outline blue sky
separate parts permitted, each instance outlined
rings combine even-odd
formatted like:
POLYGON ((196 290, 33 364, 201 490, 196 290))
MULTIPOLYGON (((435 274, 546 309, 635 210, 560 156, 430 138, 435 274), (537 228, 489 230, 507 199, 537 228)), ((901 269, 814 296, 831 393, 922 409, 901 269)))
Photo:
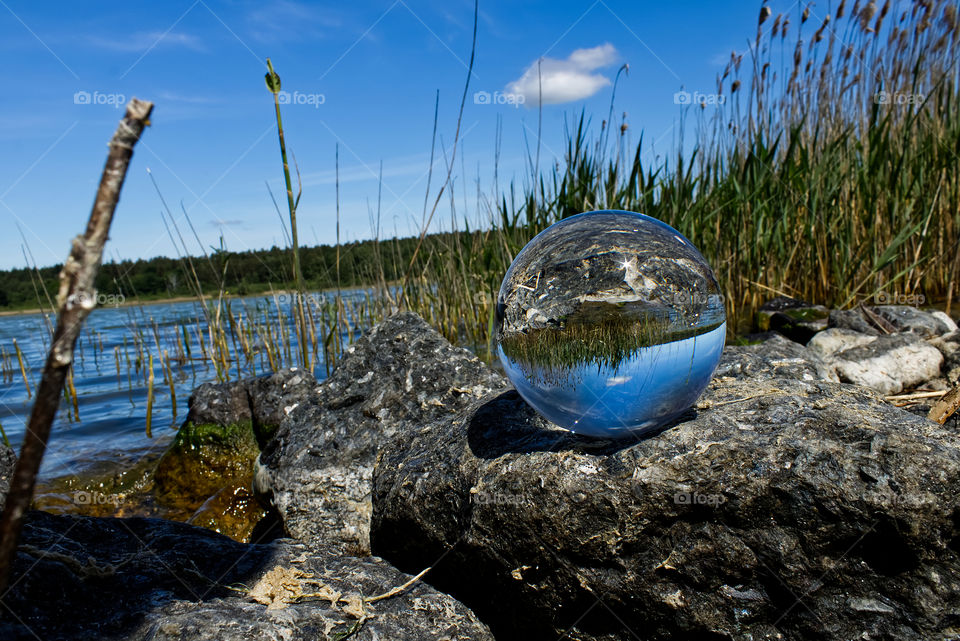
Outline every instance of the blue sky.
MULTIPOLYGON (((365 2, 224 2, 213 0, 154 3, 0 1, 0 86, 0 268, 24 266, 18 223, 39 265, 61 262, 87 218, 105 157, 106 144, 122 112, 122 102, 132 96, 155 101, 153 122, 136 151, 113 226, 108 259, 176 255, 160 218, 161 203, 146 172, 149 168, 178 217, 181 200, 204 243, 239 250, 284 244, 265 181, 281 199, 283 187, 272 101, 263 81, 266 57, 271 57, 290 102, 283 106, 285 134, 302 174, 303 194, 298 214, 302 244, 335 242, 335 148, 339 143, 341 240, 371 238, 380 163, 383 167, 381 236, 410 235, 419 230, 424 204, 435 100, 439 91, 438 145, 433 175, 433 194, 445 176, 470 52, 474 2, 466 0, 377 0, 365 2)), ((525 174, 525 149, 537 143, 537 60, 543 89, 541 167, 562 158, 563 124, 584 110, 598 124, 608 114, 613 78, 624 63, 630 67, 617 86, 615 114, 627 113, 631 147, 642 132, 648 153, 669 154, 677 142, 681 109, 673 100, 678 90, 710 94, 731 50, 743 51, 755 31, 759 2, 633 2, 552 0, 546 1, 481 2, 476 57, 453 175, 457 219, 483 220, 476 189, 491 195, 497 127, 501 132, 499 183, 525 174)), ((437 211, 434 229, 450 228, 451 206, 446 196, 437 211)), ((799 4, 772 2, 773 11, 800 12, 799 4)))

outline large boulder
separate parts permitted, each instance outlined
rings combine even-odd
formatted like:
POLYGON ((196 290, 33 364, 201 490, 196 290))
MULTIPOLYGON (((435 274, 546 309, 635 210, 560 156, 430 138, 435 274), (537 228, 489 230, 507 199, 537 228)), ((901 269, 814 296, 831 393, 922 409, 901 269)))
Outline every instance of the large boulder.
POLYGON ((838 328, 831 328, 819 333, 807 344, 807 348, 834 369, 842 381, 862 385, 887 395, 895 394, 940 376, 940 369, 944 359, 941 352, 914 332, 905 332, 875 336, 838 328))
POLYGON ((369 551, 370 494, 372 467, 380 446, 392 437, 402 441, 424 425, 444 417, 458 416, 468 405, 493 390, 506 389, 506 380, 488 369, 469 351, 454 347, 424 321, 413 313, 401 313, 384 320, 351 346, 336 370, 318 386, 312 398, 293 407, 259 454, 254 485, 259 495, 277 509, 287 532, 295 538, 339 546, 342 550, 362 554, 369 551))
POLYGON ((717 377, 697 404, 695 413, 655 436, 635 443, 582 438, 545 423, 515 392, 491 393, 460 414, 442 415, 413 433, 400 435, 382 449, 373 475, 372 551, 408 572, 431 565, 430 582, 472 607, 500 639, 694 639, 881 639, 914 641, 955 638, 960 619, 960 435, 888 405, 870 389, 804 378, 800 375, 717 377))
POLYGON ((144 518, 121 519, 55 515, 31 511, 26 522, 0 620, 0 638, 7 640, 58 640, 207 641, 354 639, 370 641, 392 639, 413 641, 455 639, 493 640, 487 628, 464 605, 418 581, 391 595, 392 590, 407 585, 412 579, 377 557, 356 558, 326 554, 287 539, 265 544, 242 544, 210 531, 175 522, 144 518))

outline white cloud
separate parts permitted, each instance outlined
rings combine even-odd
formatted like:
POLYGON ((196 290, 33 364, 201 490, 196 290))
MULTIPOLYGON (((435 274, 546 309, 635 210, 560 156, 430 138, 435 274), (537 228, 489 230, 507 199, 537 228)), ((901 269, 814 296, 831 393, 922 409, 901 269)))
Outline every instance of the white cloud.
POLYGON ((191 104, 212 104, 218 102, 217 98, 199 95, 189 95, 176 92, 162 90, 157 95, 158 98, 164 101, 191 104))
POLYGON ((336 10, 328 7, 315 7, 308 3, 300 3, 290 0, 279 0, 264 6, 259 5, 246 16, 253 36, 258 41, 272 43, 326 37, 329 33, 343 29, 343 21, 336 10))
POLYGON ((114 37, 90 36, 86 39, 88 43, 101 48, 124 52, 143 52, 157 46, 176 46, 198 51, 204 51, 203 43, 200 38, 186 33, 170 31, 166 32, 141 32, 114 37))
POLYGON ((574 50, 565 61, 546 57, 532 63, 519 79, 507 84, 508 93, 524 96, 523 104, 536 107, 541 96, 543 104, 559 104, 584 99, 593 95, 611 83, 610 79, 598 73, 593 73, 598 69, 611 65, 619 57, 616 50, 609 42, 596 47, 574 50))

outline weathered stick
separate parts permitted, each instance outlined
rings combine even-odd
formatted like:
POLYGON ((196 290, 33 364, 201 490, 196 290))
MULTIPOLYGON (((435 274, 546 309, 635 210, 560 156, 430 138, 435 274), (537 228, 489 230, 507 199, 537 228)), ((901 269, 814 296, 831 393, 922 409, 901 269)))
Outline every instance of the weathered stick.
POLYGON ((84 321, 96 304, 95 278, 102 261, 103 250, 134 147, 149 119, 154 104, 133 98, 127 106, 126 113, 109 144, 109 153, 85 233, 73 239, 70 254, 60 274, 60 284, 57 302, 59 309, 54 336, 42 374, 21 451, 12 477, 0 525, 0 600, 6 591, 25 512, 32 498, 36 477, 60 400, 66 375, 72 362, 75 342, 84 321))
POLYGON ((955 388, 945 395, 940 401, 933 405, 928 415, 929 419, 943 425, 948 418, 960 409, 960 383, 955 388))
POLYGON ((947 394, 947 391, 930 391, 926 392, 918 392, 907 394, 885 396, 885 400, 890 402, 897 401, 908 401, 932 398, 938 398, 947 394))

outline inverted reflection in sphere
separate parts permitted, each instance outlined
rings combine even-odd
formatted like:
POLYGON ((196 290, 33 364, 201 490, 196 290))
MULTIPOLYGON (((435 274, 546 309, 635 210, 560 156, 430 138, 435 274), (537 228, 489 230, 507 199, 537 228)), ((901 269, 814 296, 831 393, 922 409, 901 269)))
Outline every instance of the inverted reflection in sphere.
POLYGON ((645 433, 675 419, 694 403, 708 383, 718 363, 724 345, 726 328, 723 300, 715 276, 699 251, 675 229, 649 216, 625 211, 595 211, 567 218, 545 229, 521 250, 506 273, 498 295, 497 316, 498 354, 509 378, 526 401, 546 419, 575 433, 603 437, 645 433))

